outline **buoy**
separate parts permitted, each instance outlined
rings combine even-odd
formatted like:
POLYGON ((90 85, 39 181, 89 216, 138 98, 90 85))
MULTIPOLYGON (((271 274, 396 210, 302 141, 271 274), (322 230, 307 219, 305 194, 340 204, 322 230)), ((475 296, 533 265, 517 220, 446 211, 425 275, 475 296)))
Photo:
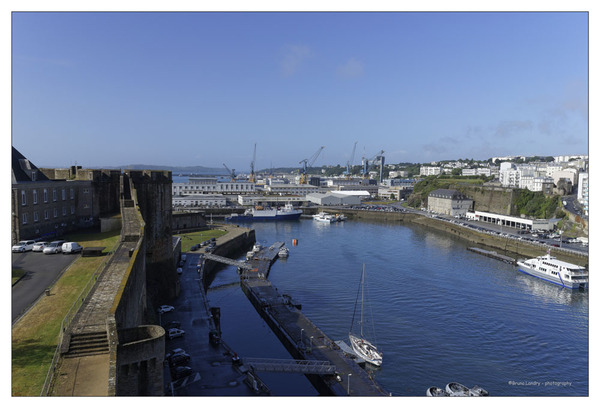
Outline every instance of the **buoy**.
POLYGON ((293 239, 292 242, 293 246, 296 246, 298 244, 298 240, 297 239, 293 239))

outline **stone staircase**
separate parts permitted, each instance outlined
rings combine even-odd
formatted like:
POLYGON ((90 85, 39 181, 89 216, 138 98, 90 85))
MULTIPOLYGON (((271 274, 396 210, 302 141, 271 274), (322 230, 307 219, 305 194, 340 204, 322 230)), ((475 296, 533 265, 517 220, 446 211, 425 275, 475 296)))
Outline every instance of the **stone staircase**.
POLYGON ((87 333, 73 334, 70 340, 68 353, 66 353, 64 357, 69 358, 81 357, 108 353, 109 351, 108 337, 106 332, 89 332, 87 333))

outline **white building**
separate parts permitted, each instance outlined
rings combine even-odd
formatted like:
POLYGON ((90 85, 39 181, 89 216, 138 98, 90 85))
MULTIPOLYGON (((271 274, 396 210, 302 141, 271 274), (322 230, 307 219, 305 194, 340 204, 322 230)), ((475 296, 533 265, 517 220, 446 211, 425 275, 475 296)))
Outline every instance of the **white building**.
MULTIPOLYGON (((330 192, 326 193, 311 193, 306 196, 307 201, 314 203, 318 205, 358 205, 361 203, 361 199, 360 195, 342 194, 338 192, 330 192)), ((366 194, 368 197, 369 195, 367 192, 366 194)))
POLYGON ((497 225, 507 226, 512 228, 532 230, 551 230, 554 228, 555 222, 551 220, 539 219, 530 219, 518 217, 485 212, 477 211, 472 212, 467 212, 466 217, 472 220, 486 222, 497 225))
POLYGON ((577 184, 578 180, 578 173, 577 169, 573 168, 566 168, 559 171, 557 171, 553 172, 551 177, 552 177, 554 184, 558 184, 559 179, 568 179, 574 187, 577 184))
POLYGON ((581 204, 583 206, 585 215, 589 215, 589 173, 580 173, 578 183, 578 190, 577 199, 581 204))
POLYGON ((319 187, 307 184, 275 184, 271 185, 265 186, 265 191, 272 195, 293 195, 304 196, 311 193, 319 191, 319 187))
POLYGON ((303 196, 260 196, 238 195, 238 203, 243 206, 269 206, 273 207, 284 206, 287 204, 291 204, 295 206, 299 206, 305 204, 307 199, 303 196))
POLYGON ((190 177, 188 183, 172 183, 172 196, 178 196, 210 193, 214 194, 218 193, 223 194, 251 194, 255 193, 255 184, 247 182, 220 182, 217 178, 211 177, 190 177))
POLYGON ((226 199, 224 195, 220 194, 193 194, 195 195, 177 196, 173 195, 172 202, 174 207, 193 207, 222 206, 226 206, 226 199))
POLYGON ((441 174, 442 170, 442 168, 441 167, 421 166, 420 169, 420 175, 425 176, 437 175, 441 174))

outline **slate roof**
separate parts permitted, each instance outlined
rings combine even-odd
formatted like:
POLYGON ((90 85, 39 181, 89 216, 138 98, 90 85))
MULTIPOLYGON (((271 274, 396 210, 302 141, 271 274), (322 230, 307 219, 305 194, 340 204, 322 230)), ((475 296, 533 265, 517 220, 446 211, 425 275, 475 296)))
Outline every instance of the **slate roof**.
POLYGON ((12 184, 36 181, 50 181, 42 172, 13 146, 12 149, 12 184))
POLYGON ((460 200, 466 199, 468 198, 458 191, 453 189, 439 189, 432 191, 429 195, 430 197, 445 198, 445 199, 460 200))

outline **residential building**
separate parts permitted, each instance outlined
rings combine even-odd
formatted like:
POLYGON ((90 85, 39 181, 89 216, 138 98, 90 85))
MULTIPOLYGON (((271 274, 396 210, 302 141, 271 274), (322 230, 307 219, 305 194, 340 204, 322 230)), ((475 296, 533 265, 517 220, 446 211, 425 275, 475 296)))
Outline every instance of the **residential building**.
POLYGON ((425 176, 437 175, 441 174, 443 168, 439 167, 425 166, 421 166, 420 169, 420 175, 425 176))
POLYGON ((431 192, 428 197, 427 210, 439 214, 444 214, 452 216, 465 216, 467 212, 473 207, 473 200, 467 197, 458 191, 450 189, 438 189, 431 192))
POLYGON ((583 207, 585 216, 589 215, 589 173, 580 173, 578 183, 578 190, 577 199, 583 207))

